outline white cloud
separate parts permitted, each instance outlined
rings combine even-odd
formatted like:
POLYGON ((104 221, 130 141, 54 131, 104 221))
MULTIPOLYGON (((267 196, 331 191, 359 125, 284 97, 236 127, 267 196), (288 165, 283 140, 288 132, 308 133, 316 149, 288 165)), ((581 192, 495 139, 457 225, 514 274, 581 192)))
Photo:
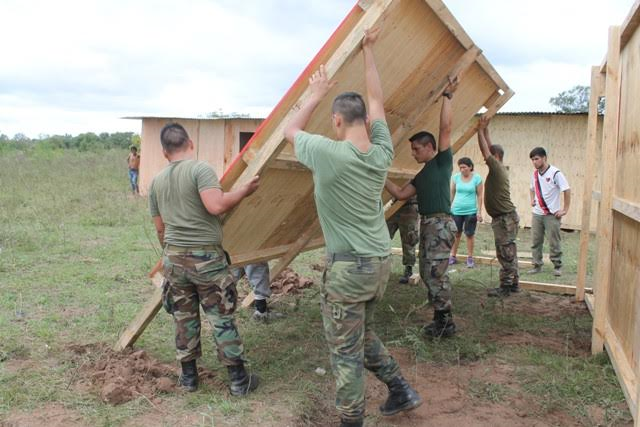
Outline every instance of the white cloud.
MULTIPOLYGON (((304 2, 289 0, 190 0, 180 3, 167 0, 59 0, 54 2, 39 0, 3 0, 0 4, 0 37, 3 41, 2 62, 0 69, 0 133, 12 134, 20 132, 33 136, 43 133, 75 133, 91 130, 96 132, 138 129, 129 121, 117 120, 120 116, 145 114, 196 115, 220 109, 266 115, 278 101, 354 4, 354 0, 312 0, 304 2)), ((622 23, 631 5, 631 0, 541 0, 537 2, 445 0, 450 9, 517 94, 507 106, 507 110, 546 110, 550 97, 577 84, 588 84, 589 67, 601 61, 606 49, 607 26, 622 23)))

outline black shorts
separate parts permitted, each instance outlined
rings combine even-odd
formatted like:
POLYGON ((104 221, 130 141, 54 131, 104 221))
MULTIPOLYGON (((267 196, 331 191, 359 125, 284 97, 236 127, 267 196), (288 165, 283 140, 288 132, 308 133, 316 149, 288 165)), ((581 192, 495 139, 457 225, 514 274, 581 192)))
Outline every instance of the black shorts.
POLYGON ((463 230, 466 236, 472 236, 475 234, 477 223, 477 214, 472 214, 470 215, 452 215, 454 221, 456 225, 459 233, 463 230))

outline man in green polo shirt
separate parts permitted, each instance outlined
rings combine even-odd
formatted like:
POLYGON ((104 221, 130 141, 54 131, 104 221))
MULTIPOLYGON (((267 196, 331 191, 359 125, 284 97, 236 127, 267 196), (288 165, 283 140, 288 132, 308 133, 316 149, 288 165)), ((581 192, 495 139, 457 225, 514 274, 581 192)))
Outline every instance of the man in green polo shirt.
POLYGON ((323 65, 310 79, 311 95, 290 121, 285 130, 285 138, 293 144, 297 159, 312 171, 316 206, 327 249, 327 259, 321 289, 321 309, 326 339, 329 347, 333 372, 336 379, 336 405, 343 427, 363 425, 365 405, 364 367, 389 387, 389 396, 380 409, 384 416, 417 408, 423 401, 402 376, 398 365, 372 329, 375 305, 383 296, 390 274, 390 238, 385 222, 381 196, 387 172, 393 157, 393 148, 384 113, 382 89, 373 56, 372 46, 378 35, 378 29, 367 32, 362 42, 369 113, 361 96, 353 92, 346 92, 336 97, 333 103, 333 125, 337 135, 337 140, 304 132, 313 112, 332 87, 323 65))
POLYGON ((506 297, 513 293, 519 292, 519 280, 517 250, 517 245, 516 241, 519 228, 519 218, 510 195, 510 186, 508 172, 503 163, 504 151, 500 145, 493 145, 490 139, 488 126, 489 120, 485 117, 480 119, 478 130, 478 139, 479 147, 489 169, 489 173, 486 179, 485 188, 485 208, 492 219, 492 227, 494 234, 497 259, 501 265, 499 276, 500 280, 500 287, 488 290, 488 297, 506 297))
POLYGON ((200 332, 201 328, 199 306, 201 306, 213 329, 213 336, 221 363, 227 367, 230 378, 230 393, 239 396, 245 395, 257 387, 259 378, 254 374, 247 373, 244 367, 243 345, 234 321, 234 314, 237 303, 236 283, 228 268, 229 264, 222 246, 222 227, 219 215, 227 212, 256 190, 258 183, 257 176, 239 189, 224 193, 213 169, 205 162, 192 160, 194 146, 187 133, 179 123, 166 124, 160 133, 164 156, 170 162, 152 181, 149 194, 150 210, 163 251, 163 271, 167 282, 163 289, 163 306, 175 319, 177 359, 183 368, 178 382, 186 391, 196 391, 198 383, 196 361, 201 355, 200 332))
POLYGON ((420 217, 419 267, 421 277, 428 289, 428 298, 434 308, 434 320, 423 328, 423 333, 430 337, 449 337, 455 334, 456 328, 452 318, 451 287, 447 271, 449 263, 449 257, 457 229, 451 216, 450 183, 453 166, 453 158, 451 149, 452 119, 452 109, 451 100, 457 85, 457 80, 451 80, 447 88, 443 91, 438 143, 436 149, 436 139, 431 133, 424 131, 418 132, 410 138, 412 155, 418 163, 425 163, 422 169, 412 181, 401 187, 387 179, 386 188, 396 200, 405 200, 417 194, 418 206, 420 217))

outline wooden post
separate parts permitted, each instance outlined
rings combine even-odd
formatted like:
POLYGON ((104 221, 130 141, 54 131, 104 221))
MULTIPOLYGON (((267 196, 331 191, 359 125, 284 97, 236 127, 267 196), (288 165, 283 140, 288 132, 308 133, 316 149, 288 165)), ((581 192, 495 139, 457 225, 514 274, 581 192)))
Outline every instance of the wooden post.
POLYGON ((588 247, 590 234, 592 194, 595 177, 593 171, 595 171, 598 134, 597 130, 598 124, 598 103, 603 90, 603 76, 600 72, 599 67, 592 67, 591 82, 591 91, 589 109, 587 139, 586 155, 584 171, 584 181, 582 212, 582 224, 581 228, 576 288, 575 301, 583 301, 587 270, 588 247))
POLYGON ((606 111, 604 121, 602 152, 602 181, 599 225, 598 254, 598 264, 596 275, 594 318, 592 332, 592 354, 602 353, 605 340, 605 332, 608 319, 607 315, 609 291, 611 280, 612 243, 613 223, 612 204, 615 185, 616 158, 619 123, 620 97, 621 88, 620 69, 620 27, 614 26, 609 28, 609 38, 606 71, 606 111))

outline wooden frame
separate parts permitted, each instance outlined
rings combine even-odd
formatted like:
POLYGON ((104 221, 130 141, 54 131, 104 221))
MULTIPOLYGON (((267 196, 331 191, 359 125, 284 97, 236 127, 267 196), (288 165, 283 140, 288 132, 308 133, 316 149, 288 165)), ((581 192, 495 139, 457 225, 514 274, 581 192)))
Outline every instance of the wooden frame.
MULTIPOLYGON (((411 156, 408 144, 399 143, 409 135, 423 129, 437 129, 441 104, 441 93, 450 78, 462 75, 453 103, 454 134, 457 148, 475 133, 476 113, 489 102, 487 115, 493 115, 514 94, 440 0, 371 0, 358 2, 267 118, 262 123, 242 152, 236 157, 220 181, 226 191, 242 186, 256 175, 262 176, 258 190, 225 216, 223 227, 225 249, 230 253, 233 264, 238 265, 282 257, 277 269, 283 268, 300 252, 322 245, 322 234, 317 222, 311 173, 296 162, 292 148, 284 141, 284 127, 298 108, 309 97, 308 78, 323 63, 328 75, 338 83, 317 108, 306 129, 312 133, 332 135, 330 116, 332 100, 337 94, 349 90, 364 93, 365 85, 360 44, 366 28, 382 25, 382 32, 373 49, 383 86, 386 117, 396 150, 389 177, 393 181, 404 182, 421 168, 411 156)), ((390 201, 390 195, 385 192, 382 196, 383 203, 390 201)))
MULTIPOLYGON (((636 426, 640 426, 640 190, 637 185, 639 177, 640 152, 637 147, 640 130, 640 107, 637 101, 640 94, 640 0, 637 0, 622 27, 611 27, 609 31, 609 41, 606 59, 600 67, 595 67, 592 73, 592 92, 590 115, 594 114, 603 77, 606 82, 604 86, 606 105, 601 160, 603 173, 600 192, 593 191, 594 200, 598 194, 600 200, 598 230, 598 260, 594 285, 594 296, 585 298, 593 316, 592 353, 600 353, 605 348, 609 355, 621 385, 636 426)), ((581 241, 579 286, 583 286, 586 266, 586 250, 581 241)), ((588 150, 596 152, 589 143, 588 150)), ((585 187, 585 193, 592 190, 585 187)))

